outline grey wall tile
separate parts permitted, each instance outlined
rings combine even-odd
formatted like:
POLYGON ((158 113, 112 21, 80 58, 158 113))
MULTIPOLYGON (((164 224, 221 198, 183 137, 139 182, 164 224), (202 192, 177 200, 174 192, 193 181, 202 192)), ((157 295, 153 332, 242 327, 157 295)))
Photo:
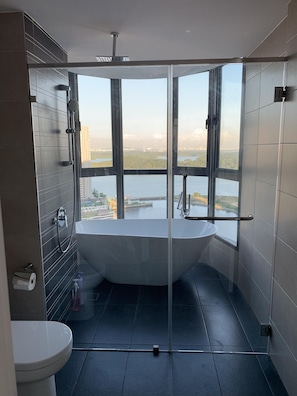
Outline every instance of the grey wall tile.
POLYGON ((277 239, 276 244, 275 262, 274 277, 276 281, 286 292, 291 300, 297 305, 297 252, 289 247, 289 246, 279 239, 277 239))
POLYGON ((259 119, 259 109, 252 111, 244 114, 243 133, 243 141, 244 145, 253 144, 257 144, 258 137, 259 119))
POLYGON ((297 179, 296 175, 297 163, 297 144, 284 144, 282 148, 282 155, 281 178, 281 191, 294 196, 297 197, 297 179))
POLYGON ((269 312, 270 306, 269 302, 259 287, 254 280, 247 271, 243 265, 239 265, 238 276, 238 285, 240 289, 245 297, 260 323, 267 323, 269 316, 269 312))
POLYGON ((243 177, 250 177, 248 178, 256 177, 256 171, 258 152, 258 146, 256 145, 245 145, 244 148, 242 158, 242 167, 243 177))
POLYGON ((297 91, 296 89, 292 92, 291 96, 291 100, 287 102, 285 102, 284 115, 284 121, 283 142, 286 143, 297 143, 297 131, 296 133, 297 117, 296 107, 297 97, 297 91))
POLYGON ((254 221, 255 222, 254 226, 255 234, 255 247, 264 257, 270 264, 272 264, 274 248, 274 227, 266 222, 260 217, 256 217, 254 221))
POLYGON ((287 390, 289 395, 293 395, 296 393, 297 385, 297 378, 296 373, 297 367, 296 360, 294 356, 288 347, 284 340, 282 336, 275 327, 272 321, 272 329, 273 335, 271 339, 270 346, 270 354, 272 361, 276 368, 287 390))
POLYGON ((277 176, 278 172, 277 168, 278 164, 278 152, 279 150, 278 145, 274 144, 275 145, 259 145, 257 155, 257 180, 274 185, 276 185, 277 176))
POLYGON ((245 113, 247 113, 259 109, 260 101, 260 75, 258 74, 252 78, 248 81, 246 82, 245 101, 245 113))
POLYGON ((292 322, 292 318, 296 318, 297 314, 297 307, 288 297, 288 296, 280 286, 275 282, 274 285, 274 289, 272 305, 272 315, 274 324, 286 342, 286 343, 294 355, 295 357, 297 354, 297 326, 288 325, 292 322), (283 308, 286 307, 286 309, 283 308))
POLYGON ((277 102, 261 108, 260 110, 259 125, 259 131, 258 144, 279 144, 280 121, 281 103, 277 102))
POLYGON ((274 224, 276 191, 276 187, 274 185, 265 183, 261 181, 257 181, 256 184, 255 210, 255 218, 260 217, 269 224, 273 226, 274 224))
POLYGON ((297 251, 297 237, 296 239, 297 231, 297 224, 296 220, 297 212, 297 198, 290 195, 284 193, 280 193, 279 213, 278 224, 277 236, 293 249, 297 251))
POLYGON ((260 96, 260 106, 263 107, 274 103, 274 92, 275 86, 283 86, 283 85, 284 62, 278 63, 272 63, 262 71, 261 75, 260 96))

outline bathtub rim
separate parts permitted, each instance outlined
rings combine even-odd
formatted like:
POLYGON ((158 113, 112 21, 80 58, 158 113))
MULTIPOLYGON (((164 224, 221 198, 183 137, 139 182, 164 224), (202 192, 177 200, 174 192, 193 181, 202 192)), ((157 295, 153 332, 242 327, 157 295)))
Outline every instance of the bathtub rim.
MULTIPOLYGON (((151 224, 156 223, 164 223, 168 225, 168 219, 95 219, 93 220, 81 220, 76 222, 76 235, 112 236, 114 237, 121 236, 151 238, 168 238, 168 227, 165 226, 163 235, 145 231, 142 228, 141 232, 129 232, 128 228, 124 230, 114 229, 112 233, 107 230, 100 230, 95 226, 98 224, 103 225, 104 223, 109 226, 110 224, 114 227, 116 221, 122 228, 126 224, 126 228, 128 223, 132 224, 133 223, 139 226, 141 222, 143 223, 147 222, 151 224), (90 227, 83 227, 87 225, 90 227)), ((218 228, 215 224, 204 220, 192 221, 181 219, 172 219, 172 239, 196 239, 210 236, 214 236, 217 234, 218 228), (176 234, 177 228, 175 230, 175 226, 179 221, 181 225, 187 228, 187 231, 199 230, 199 233, 192 233, 185 235, 176 234)))

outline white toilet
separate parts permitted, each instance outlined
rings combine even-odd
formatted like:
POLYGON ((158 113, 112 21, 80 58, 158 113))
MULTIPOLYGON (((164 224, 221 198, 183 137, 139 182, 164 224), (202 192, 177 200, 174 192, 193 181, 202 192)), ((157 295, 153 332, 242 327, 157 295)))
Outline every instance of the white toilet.
POLYGON ((62 323, 51 321, 11 321, 13 346, 18 396, 56 396, 55 375, 65 364, 68 360, 71 354, 73 341, 72 338, 72 333, 69 327, 62 323))

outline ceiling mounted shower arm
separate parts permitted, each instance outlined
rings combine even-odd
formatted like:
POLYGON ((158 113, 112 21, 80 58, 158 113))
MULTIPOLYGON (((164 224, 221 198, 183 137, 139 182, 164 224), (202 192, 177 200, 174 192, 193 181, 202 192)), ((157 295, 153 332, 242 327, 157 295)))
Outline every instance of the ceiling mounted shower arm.
POLYGON ((116 54, 116 41, 119 35, 119 33, 117 32, 111 32, 111 37, 113 37, 113 41, 112 54, 112 60, 115 60, 116 54))

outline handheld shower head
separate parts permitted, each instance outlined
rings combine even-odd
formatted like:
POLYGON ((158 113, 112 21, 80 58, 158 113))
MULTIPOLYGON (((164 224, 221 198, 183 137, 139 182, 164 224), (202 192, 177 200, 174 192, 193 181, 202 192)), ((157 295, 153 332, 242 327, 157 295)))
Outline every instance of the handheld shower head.
POLYGON ((77 111, 78 111, 79 105, 77 100, 72 99, 72 100, 69 101, 67 105, 68 109, 68 111, 73 113, 77 111))

